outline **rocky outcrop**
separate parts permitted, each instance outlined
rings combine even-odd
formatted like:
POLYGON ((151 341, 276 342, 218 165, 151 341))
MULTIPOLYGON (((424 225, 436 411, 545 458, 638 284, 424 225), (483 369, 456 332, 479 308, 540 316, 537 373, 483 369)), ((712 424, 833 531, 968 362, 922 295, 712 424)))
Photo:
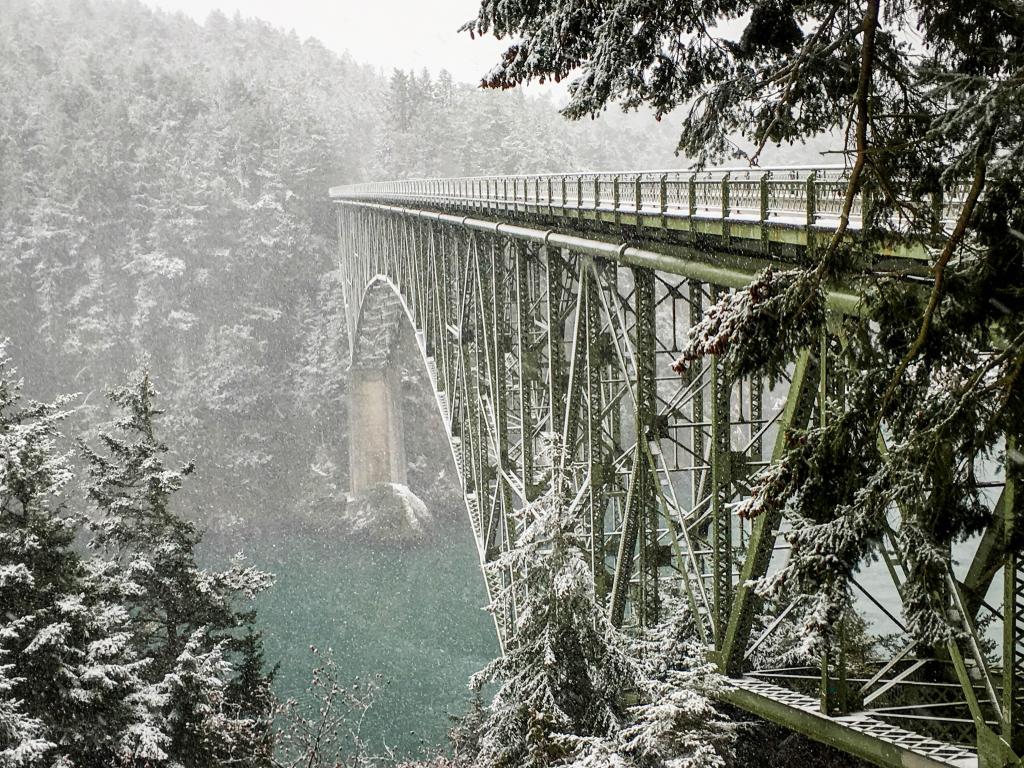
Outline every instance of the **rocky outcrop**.
POLYGON ((434 518, 423 501, 405 485, 393 483, 380 483, 356 495, 349 495, 339 528, 342 535, 373 544, 415 545, 429 538, 434 528, 434 518))

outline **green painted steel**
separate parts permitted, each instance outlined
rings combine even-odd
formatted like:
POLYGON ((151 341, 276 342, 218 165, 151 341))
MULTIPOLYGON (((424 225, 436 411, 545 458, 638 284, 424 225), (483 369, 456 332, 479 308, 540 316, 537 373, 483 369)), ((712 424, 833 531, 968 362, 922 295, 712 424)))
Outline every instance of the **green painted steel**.
POLYGON ((841 723, 804 707, 794 706, 789 702, 761 693, 735 688, 728 688, 720 695, 723 700, 775 723, 810 737, 876 765, 904 768, 944 768, 950 765, 967 764, 971 757, 954 757, 955 762, 940 757, 903 750, 881 734, 877 735, 847 727, 841 723))
POLYGON ((1019 448, 1011 438, 1007 446, 1007 463, 1003 502, 1003 548, 1004 554, 1003 579, 1003 617, 1013 619, 1003 621, 1002 668, 1013 672, 1002 676, 1001 702, 1003 713, 1001 734, 1016 754, 1024 754, 1024 728, 1021 721, 1024 716, 1021 684, 1024 677, 1024 567, 1019 555, 1014 552, 1019 525, 1024 524, 1019 486, 1021 476, 1019 448))
MULTIPOLYGON (((767 571, 782 514, 778 511, 761 515, 755 520, 745 550, 745 555, 739 577, 736 597, 731 606, 728 625, 722 642, 720 662, 723 669, 730 674, 742 674, 745 653, 749 643, 752 625, 760 603, 752 583, 753 579, 767 571)), ((803 350, 797 358, 786 400, 779 422, 772 458, 777 459, 784 450, 787 430, 805 425, 809 419, 814 400, 813 386, 818 363, 809 350, 803 350)))
MULTIPOLYGON (((517 538, 515 512, 559 477, 589 545, 596 590, 616 622, 629 626, 651 625, 669 610, 689 611, 698 635, 729 680, 721 695, 726 701, 883 766, 1001 766, 1013 764, 1022 748, 1020 717, 1024 663, 1024 566, 1006 554, 1020 517, 1015 467, 995 470, 989 482, 1006 486, 993 502, 993 524, 978 539, 964 576, 950 567, 953 601, 944 608, 963 632, 945 648, 921 648, 908 637, 897 637, 884 657, 858 657, 854 616, 843 621, 825 654, 802 665, 777 663, 802 608, 800 598, 765 602, 755 584, 782 568, 788 549, 782 512, 744 521, 733 513, 757 479, 782 453, 788 429, 829 417, 827 402, 843 395, 829 363, 842 339, 831 336, 795 356, 786 379, 771 388, 760 378, 729 379, 717 360, 703 361, 680 376, 670 370, 690 331, 719 296, 743 287, 766 265, 806 261, 834 224, 845 182, 836 168, 701 173, 595 174, 396 182, 335 189, 349 331, 357 339, 361 317, 379 302, 398 300, 417 337, 452 447, 501 643, 513 637, 517 606, 504 598, 511 575, 493 563, 517 538), (981 632, 984 624, 999 630, 994 657, 981 632)), ((899 537, 899 510, 893 510, 874 582, 858 583, 865 611, 900 634, 904 560, 899 537)), ((873 265, 867 262, 826 294, 831 313, 856 313, 873 265)), ((885 251, 878 251, 879 268, 922 274, 921 248, 885 251)))

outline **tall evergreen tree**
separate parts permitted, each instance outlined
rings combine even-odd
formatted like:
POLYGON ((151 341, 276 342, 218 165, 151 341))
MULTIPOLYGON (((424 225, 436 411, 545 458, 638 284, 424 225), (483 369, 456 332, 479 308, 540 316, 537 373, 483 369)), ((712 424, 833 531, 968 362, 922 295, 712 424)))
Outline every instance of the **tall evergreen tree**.
POLYGON ((3 613, 0 641, 0 749, 15 764, 33 765, 45 756, 47 763, 98 767, 130 760, 145 749, 153 733, 147 731, 144 676, 148 663, 132 648, 128 614, 118 603, 107 600, 99 574, 84 565, 72 545, 83 519, 66 505, 63 496, 72 478, 67 456, 58 451, 59 425, 67 416, 68 397, 49 404, 21 400, 20 385, 0 345, 0 603, 3 613))
POLYGON ((515 545, 503 553, 491 567, 513 575, 512 583, 499 598, 493 610, 515 609, 515 626, 504 653, 474 678, 476 688, 490 681, 499 684, 483 725, 476 765, 500 767, 525 766, 532 768, 553 765, 574 754, 580 739, 605 738, 616 734, 626 721, 626 693, 638 689, 642 671, 631 655, 627 639, 613 625, 596 598, 587 553, 587 537, 581 533, 578 513, 564 498, 558 478, 544 494, 518 512, 515 545))
POLYGON ((161 412, 153 406, 156 393, 147 374, 139 373, 126 385, 111 392, 110 399, 123 413, 109 431, 100 432, 101 450, 81 446, 90 467, 89 496, 96 510, 92 543, 111 563, 108 574, 113 590, 128 610, 136 652, 149 660, 145 677, 161 698, 162 721, 170 757, 186 766, 230 764, 260 765, 269 759, 272 698, 269 691, 271 676, 263 672, 261 643, 254 627, 255 611, 239 605, 250 601, 271 582, 269 576, 238 561, 225 571, 204 570, 196 564, 195 549, 201 538, 194 524, 175 514, 170 501, 194 466, 189 462, 174 470, 164 463, 168 447, 157 439, 155 428, 161 412))
POLYGON ((55 745, 43 737, 45 726, 41 720, 28 716, 24 710, 24 702, 13 695, 14 688, 23 680, 8 678, 13 665, 0 665, 0 763, 11 768, 30 768, 47 765, 47 753, 51 751, 55 745))

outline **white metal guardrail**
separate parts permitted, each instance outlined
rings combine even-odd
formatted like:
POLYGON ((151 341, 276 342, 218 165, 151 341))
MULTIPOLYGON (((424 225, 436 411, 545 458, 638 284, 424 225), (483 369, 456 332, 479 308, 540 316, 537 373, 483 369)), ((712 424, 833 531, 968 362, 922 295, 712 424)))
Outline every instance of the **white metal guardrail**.
MULTIPOLYGON (((682 170, 633 172, 550 174, 391 181, 339 186, 329 190, 333 199, 370 200, 495 212, 545 213, 559 217, 606 218, 600 214, 624 214, 640 222, 651 218, 713 220, 769 225, 834 228, 838 223, 847 189, 848 169, 841 165, 767 168, 724 168, 699 171, 682 170)), ((950 229, 960 210, 968 186, 964 185, 947 198, 934 197, 931 201, 935 230, 950 229)), ((863 191, 854 201, 848 227, 858 230, 871 206, 871 194, 863 191)))

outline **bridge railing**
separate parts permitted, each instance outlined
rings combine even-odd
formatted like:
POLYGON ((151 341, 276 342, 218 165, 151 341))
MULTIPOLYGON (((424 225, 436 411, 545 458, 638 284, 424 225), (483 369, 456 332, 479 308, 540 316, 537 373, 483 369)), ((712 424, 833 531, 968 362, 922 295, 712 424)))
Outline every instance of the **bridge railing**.
MULTIPOLYGON (((848 169, 840 165, 767 168, 726 168, 697 171, 687 170, 636 172, 494 176, 378 182, 334 187, 330 194, 337 199, 358 199, 461 208, 490 212, 539 212, 562 216, 591 216, 603 214, 630 214, 640 217, 682 218, 742 221, 767 225, 833 228, 838 224, 847 191, 848 169)), ((929 203, 933 217, 932 230, 949 230, 960 211, 967 189, 958 185, 946 199, 936 196, 929 203)), ((871 191, 864 191, 855 198, 850 213, 849 228, 859 229, 871 207, 871 191)))

